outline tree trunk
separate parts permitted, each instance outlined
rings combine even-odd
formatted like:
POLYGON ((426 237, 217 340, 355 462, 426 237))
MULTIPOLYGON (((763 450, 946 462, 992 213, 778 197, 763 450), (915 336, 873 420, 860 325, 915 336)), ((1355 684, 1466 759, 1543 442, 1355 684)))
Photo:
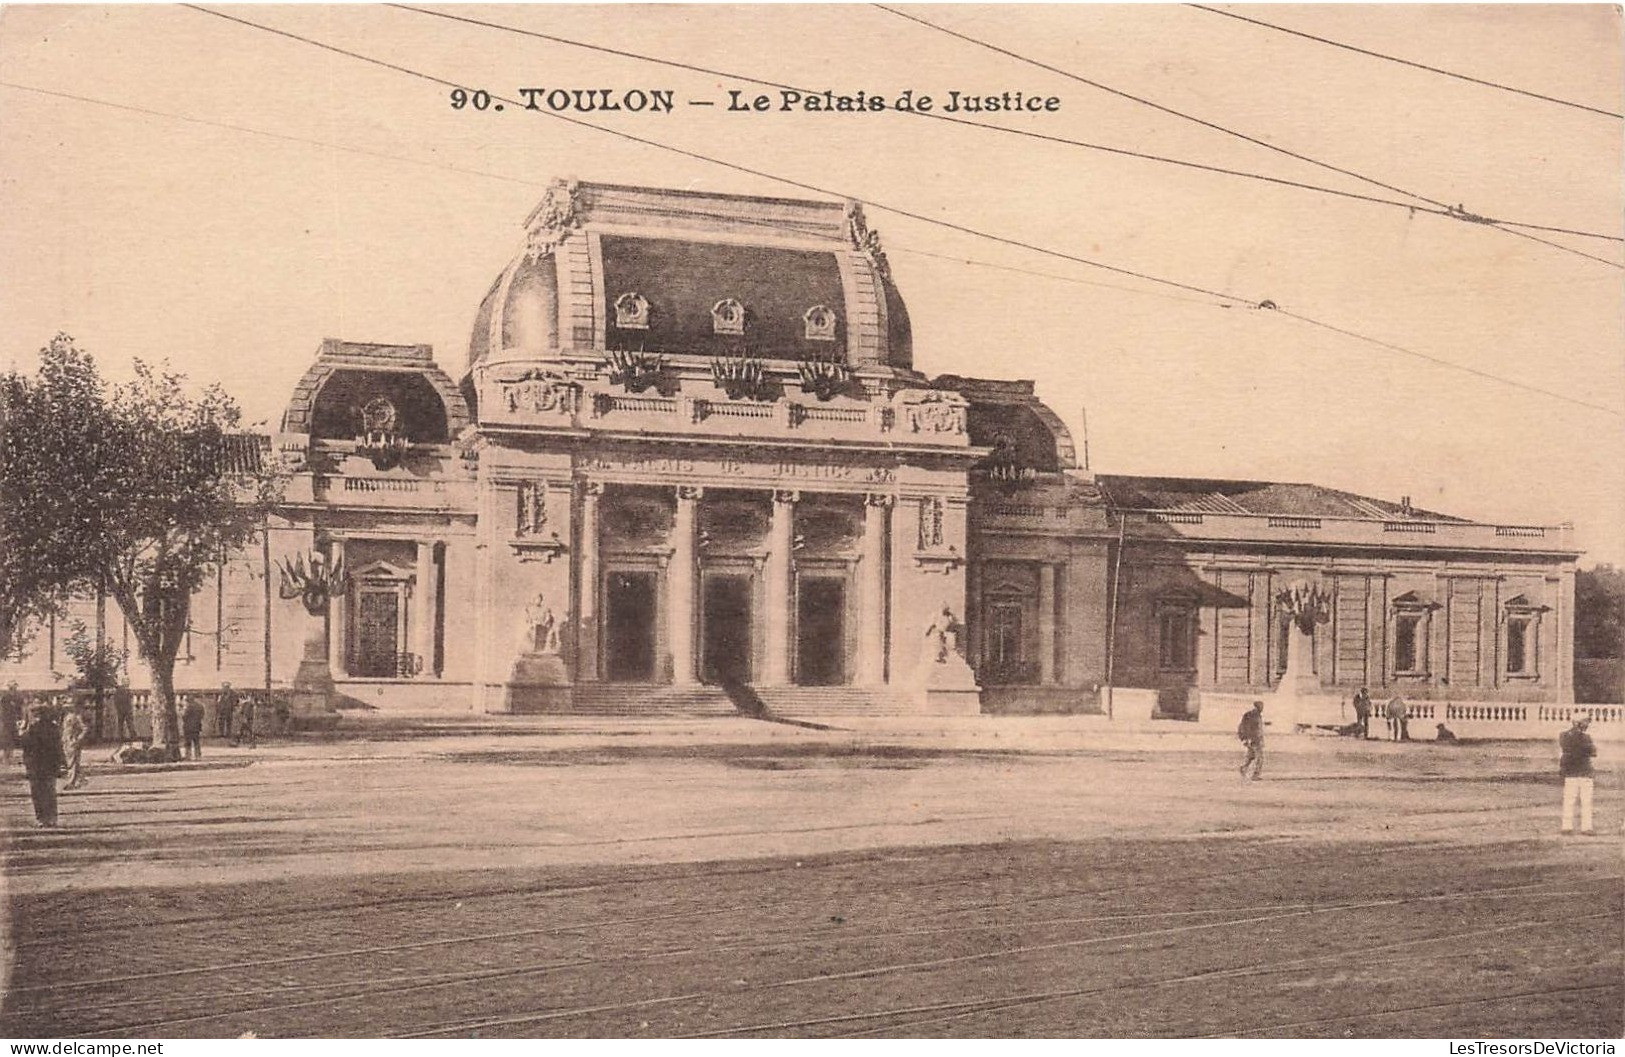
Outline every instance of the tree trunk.
POLYGON ((180 740, 178 711, 176 705, 173 681, 173 662, 166 665, 161 661, 153 661, 153 685, 149 700, 149 713, 151 724, 153 746, 164 746, 166 758, 173 762, 180 760, 180 740))

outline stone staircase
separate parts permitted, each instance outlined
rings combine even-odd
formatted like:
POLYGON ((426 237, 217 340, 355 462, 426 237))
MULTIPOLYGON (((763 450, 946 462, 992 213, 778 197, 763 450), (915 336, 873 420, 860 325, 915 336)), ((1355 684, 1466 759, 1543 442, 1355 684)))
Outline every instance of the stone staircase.
POLYGON ((831 718, 869 716, 905 716, 928 714, 912 690, 892 687, 869 687, 835 686, 817 687, 787 686, 783 687, 754 687, 769 717, 798 718, 831 718))
POLYGON ((632 717, 744 717, 798 719, 930 715, 913 690, 894 687, 825 686, 736 687, 731 695, 725 687, 712 685, 673 686, 665 684, 595 683, 575 685, 568 706, 527 709, 528 714, 555 714, 632 717))
POLYGON ((575 685, 568 709, 548 710, 556 714, 638 717, 733 717, 741 714, 721 687, 706 685, 675 687, 665 684, 597 683, 575 685))

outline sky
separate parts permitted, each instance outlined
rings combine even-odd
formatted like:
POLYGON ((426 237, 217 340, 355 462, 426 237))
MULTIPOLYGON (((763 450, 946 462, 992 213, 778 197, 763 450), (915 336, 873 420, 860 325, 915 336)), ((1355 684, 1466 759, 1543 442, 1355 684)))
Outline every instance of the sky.
MULTIPOLYGON (((672 90, 675 111, 570 116, 758 171, 750 174, 520 109, 453 109, 447 87, 178 6, 0 8, 0 366, 29 370, 53 333, 68 331, 118 379, 136 358, 157 360, 235 393, 249 421, 274 423, 322 339, 430 344, 452 377, 463 375, 469 329, 480 297, 520 245, 522 223, 552 177, 809 198, 774 176, 865 201, 913 320, 916 366, 927 373, 1029 378, 1088 448, 1096 472, 1307 481, 1502 524, 1575 523, 1583 563, 1625 563, 1625 289, 1620 119, 1376 59, 1183 6, 916 6, 907 13, 1054 68, 1049 71, 868 6, 461 6, 437 10, 726 72, 727 77, 663 66, 390 7, 302 5, 216 9, 462 85, 514 98, 522 87, 672 90), (988 123, 1406 202, 1412 193, 1480 215, 1611 235, 1613 239, 1537 233, 1602 260, 1587 259, 1486 225, 901 113, 728 112, 727 91, 768 92, 746 77, 842 93, 1035 94, 1060 100, 1053 112, 961 115, 988 123), (1404 190, 1390 192, 1147 106, 1149 101, 1404 190), (890 207, 1061 253, 1061 258, 898 215, 890 207), (1077 257, 1232 297, 1220 299, 1080 263, 1077 257), (1137 103, 1056 71, 1141 97, 1137 103)), ((1609 6, 1267 6, 1227 8, 1293 29, 1613 113, 1623 112, 1620 13, 1609 6)))

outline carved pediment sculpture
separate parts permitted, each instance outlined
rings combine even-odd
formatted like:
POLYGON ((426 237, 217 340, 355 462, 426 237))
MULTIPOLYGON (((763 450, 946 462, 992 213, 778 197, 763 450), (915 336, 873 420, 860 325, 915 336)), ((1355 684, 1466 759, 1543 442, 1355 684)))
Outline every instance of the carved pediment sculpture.
POLYGON ((581 206, 577 181, 555 180, 549 185, 542 201, 527 220, 527 253, 532 259, 551 255, 559 243, 580 225, 581 206))

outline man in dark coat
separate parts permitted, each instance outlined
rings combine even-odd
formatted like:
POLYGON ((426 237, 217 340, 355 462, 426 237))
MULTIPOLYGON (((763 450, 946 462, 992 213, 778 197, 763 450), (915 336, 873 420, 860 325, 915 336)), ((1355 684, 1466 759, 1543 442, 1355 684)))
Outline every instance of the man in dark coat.
POLYGON ((1564 781, 1563 806, 1561 833, 1573 834, 1575 809, 1578 804, 1579 833, 1590 836, 1593 832, 1592 802, 1593 798, 1595 745, 1589 733, 1590 717, 1582 714, 1574 719, 1570 729, 1560 734, 1560 773, 1564 781))
POLYGON ((1368 689, 1362 685, 1354 696, 1353 703, 1356 719, 1356 725, 1359 737, 1365 739, 1369 737, 1369 725, 1372 708, 1372 703, 1368 689))
POLYGON ((1246 756, 1240 768, 1240 772, 1243 779, 1259 780, 1261 776, 1264 742, 1263 701, 1254 701, 1252 709, 1243 716, 1237 730, 1238 737, 1246 748, 1246 756))
POLYGON ((234 715, 239 703, 239 698, 229 682, 223 682, 217 700, 216 726, 218 735, 224 738, 233 738, 234 734, 233 729, 234 715))
POLYGON ((133 716, 133 695, 126 679, 121 679, 113 694, 113 700, 116 716, 116 740, 123 743, 139 740, 136 731, 133 716))
POLYGON ((30 716, 28 725, 21 736, 21 745, 37 824, 44 827, 56 827, 58 819, 56 782, 63 770, 65 762, 63 754, 60 729, 50 709, 44 706, 37 706, 30 716))
POLYGON ((186 759, 201 759, 201 734, 203 730, 205 707, 196 695, 189 695, 182 716, 182 731, 186 759))
MULTIPOLYGON (((237 729, 231 743, 235 747, 245 740, 250 748, 258 747, 255 726, 257 701, 253 693, 242 694, 237 710, 237 729)), ((225 684, 225 688, 229 691, 229 684, 225 684)))

